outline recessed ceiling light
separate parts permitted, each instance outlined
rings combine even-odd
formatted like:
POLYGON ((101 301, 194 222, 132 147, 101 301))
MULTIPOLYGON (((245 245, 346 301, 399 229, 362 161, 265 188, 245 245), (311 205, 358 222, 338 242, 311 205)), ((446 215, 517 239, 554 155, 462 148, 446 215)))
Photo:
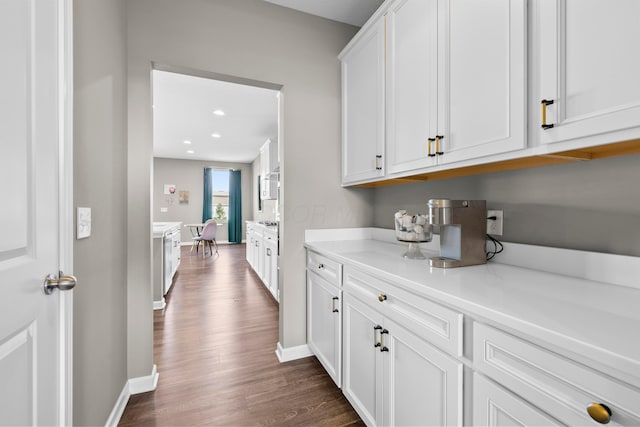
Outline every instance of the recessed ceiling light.
POLYGON ((221 110, 217 109, 219 110, 214 110, 213 113, 214 115, 223 116, 225 115, 225 112, 221 110))
POLYGON ((192 143, 190 140, 184 140, 183 143, 188 145, 192 143))
POLYGON ((192 150, 187 150, 187 153, 189 154, 193 154, 196 153, 192 150))
POLYGON ((216 138, 221 138, 221 135, 217 133, 213 133, 211 136, 211 137, 216 138))

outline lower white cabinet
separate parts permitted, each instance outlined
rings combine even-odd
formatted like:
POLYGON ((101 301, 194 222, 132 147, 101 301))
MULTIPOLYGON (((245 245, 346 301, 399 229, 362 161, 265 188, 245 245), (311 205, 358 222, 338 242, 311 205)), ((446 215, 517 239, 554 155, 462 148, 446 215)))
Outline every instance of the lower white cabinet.
POLYGON ((533 406, 521 398, 484 377, 476 373, 473 376, 473 425, 494 427, 503 426, 556 426, 562 424, 541 410, 533 406))
POLYGON ((263 266, 263 275, 262 279, 264 284, 276 300, 279 300, 278 273, 278 266, 277 241, 266 233, 263 240, 263 255, 264 259, 263 266))
POLYGON ((432 346, 399 324, 387 318, 379 312, 357 298, 345 292, 343 300, 344 344, 344 359, 343 392, 367 425, 462 425, 462 374, 463 364, 432 346))
POLYGON ((338 286, 333 285, 313 271, 307 270, 307 315, 308 319, 307 328, 307 339, 308 345, 338 387, 341 385, 342 337, 341 296, 342 292, 338 286))

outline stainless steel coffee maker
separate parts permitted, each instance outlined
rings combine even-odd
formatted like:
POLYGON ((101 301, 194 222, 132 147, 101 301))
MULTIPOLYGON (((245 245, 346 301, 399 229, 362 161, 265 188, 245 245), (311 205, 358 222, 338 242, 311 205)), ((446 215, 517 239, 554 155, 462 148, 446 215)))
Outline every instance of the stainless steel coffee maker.
POLYGON ((482 264, 486 263, 486 243, 487 212, 485 200, 465 200, 431 199, 427 202, 429 213, 429 223, 435 227, 439 227, 440 239, 440 256, 430 258, 431 267, 447 268, 482 264))

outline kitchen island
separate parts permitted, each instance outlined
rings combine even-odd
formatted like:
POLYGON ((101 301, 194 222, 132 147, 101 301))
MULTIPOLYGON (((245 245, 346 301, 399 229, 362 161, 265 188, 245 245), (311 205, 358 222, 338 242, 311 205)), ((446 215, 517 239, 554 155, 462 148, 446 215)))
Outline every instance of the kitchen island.
POLYGON ((163 309, 166 305, 164 297, 169 291, 180 262, 181 230, 182 222, 153 222, 153 306, 154 310, 163 309))
MULTIPOLYGON (((426 424, 492 424, 504 415, 534 424, 587 424, 593 422, 587 409, 594 403, 607 415, 613 425, 637 425, 640 421, 640 340, 635 339, 640 322, 640 292, 636 278, 640 276, 640 262, 637 258, 505 243, 505 252, 485 265, 446 269, 429 267, 428 261, 402 259, 403 246, 396 241, 393 230, 370 229, 308 230, 305 238, 307 247, 308 343, 367 425, 426 424), (335 342, 327 347, 327 320, 319 322, 321 311, 333 312, 335 342)), ((426 256, 438 256, 438 235, 433 242, 421 245, 426 256)))

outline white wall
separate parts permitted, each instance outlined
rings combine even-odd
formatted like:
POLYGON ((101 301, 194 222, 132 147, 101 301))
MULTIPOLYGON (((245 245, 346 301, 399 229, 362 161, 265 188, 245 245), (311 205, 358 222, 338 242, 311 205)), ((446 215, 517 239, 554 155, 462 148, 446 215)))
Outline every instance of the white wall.
MULTIPOLYGON (((306 311, 304 229, 311 228, 363 226, 372 224, 371 190, 341 189, 340 184, 340 67, 337 55, 356 32, 357 28, 284 8, 259 0, 230 1, 226 0, 128 0, 129 119, 129 250, 131 255, 129 261, 130 315, 151 310, 150 237, 148 225, 151 221, 150 202, 151 153, 152 135, 150 80, 152 62, 266 82, 282 86, 284 127, 279 139, 281 154, 281 275, 280 342, 285 348, 306 344, 306 311)), ((133 326, 130 321, 130 374, 147 375, 152 366, 146 339, 152 335, 152 325, 145 315, 133 326), (144 342, 133 342, 135 336, 144 342)))
MULTIPOLYGON (((202 223, 203 193, 203 168, 237 169, 241 170, 242 213, 243 229, 243 240, 245 237, 245 221, 252 219, 254 191, 252 184, 254 180, 251 164, 242 163, 213 162, 194 160, 184 160, 160 158, 154 158, 153 199, 153 221, 177 221, 185 223, 202 223), (182 204, 178 203, 178 192, 183 190, 189 191, 189 204, 182 204), (164 194, 164 184, 172 184, 176 186, 177 191, 174 196, 168 196, 164 194), (168 212, 161 212, 160 208, 166 208, 168 212)), ((216 237, 218 242, 228 241, 228 229, 225 225, 218 228, 216 237)), ((183 227, 181 235, 182 242, 190 242, 192 238, 189 230, 183 227)))

